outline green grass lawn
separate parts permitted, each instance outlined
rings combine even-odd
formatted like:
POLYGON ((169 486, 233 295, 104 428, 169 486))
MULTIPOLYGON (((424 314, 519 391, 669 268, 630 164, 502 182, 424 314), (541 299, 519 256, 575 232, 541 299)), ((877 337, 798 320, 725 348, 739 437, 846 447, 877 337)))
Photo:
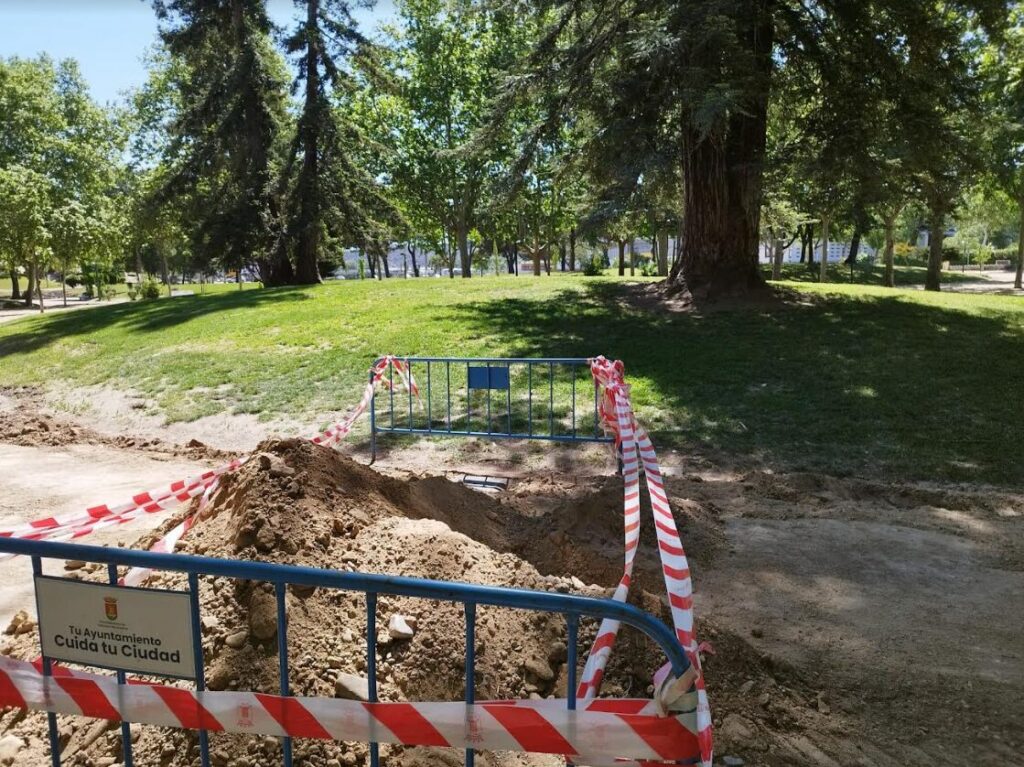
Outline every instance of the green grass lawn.
POLYGON ((1014 297, 930 293, 859 285, 784 283, 799 299, 771 307, 723 309, 697 314, 644 311, 625 298, 628 288, 615 280, 554 276, 536 277, 331 282, 319 287, 239 291, 235 285, 208 295, 115 305, 0 324, 0 385, 44 385, 55 381, 134 388, 153 398, 170 419, 186 420, 223 410, 298 417, 316 424, 320 414, 354 404, 371 360, 382 353, 451 356, 588 356, 600 353, 624 359, 638 409, 660 446, 703 446, 777 467, 904 478, 973 480, 1009 484, 1024 482, 1018 403, 1024 388, 1024 301, 1014 297))

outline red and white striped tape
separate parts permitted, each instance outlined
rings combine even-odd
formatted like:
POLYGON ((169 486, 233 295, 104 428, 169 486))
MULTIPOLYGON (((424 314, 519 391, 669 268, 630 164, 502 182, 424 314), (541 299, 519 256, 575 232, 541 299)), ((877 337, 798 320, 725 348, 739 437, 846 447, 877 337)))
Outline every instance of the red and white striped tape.
POLYGON ((661 763, 696 758, 699 752, 693 715, 660 716, 650 700, 595 700, 581 703, 576 711, 569 711, 566 700, 489 702, 368 703, 330 698, 284 697, 253 692, 198 692, 173 686, 142 683, 118 684, 115 678, 55 668, 49 678, 29 662, 0 657, 0 706, 39 710, 111 720, 123 720, 176 728, 308 738, 559 754, 575 759, 582 754, 602 754, 606 756, 586 760, 591 766, 621 763, 613 755, 630 760, 661 763))
MULTIPOLYGON (((252 456, 245 456, 196 476, 173 482, 165 486, 136 494, 129 500, 114 505, 102 504, 63 516, 51 516, 1 530, 0 537, 15 537, 36 540, 65 540, 83 537, 97 530, 134 521, 143 514, 156 513, 172 509, 210 490, 220 476, 242 466, 252 456)), ((380 359, 372 368, 373 380, 366 385, 362 398, 350 414, 311 439, 315 444, 334 446, 349 433, 354 423, 369 405, 376 385, 390 386, 390 381, 383 378, 390 364, 399 374, 400 382, 419 397, 419 391, 408 367, 402 360, 390 355, 380 359)), ((176 544, 192 525, 183 522, 177 529, 156 544, 176 544)), ((0 560, 16 555, 0 554, 0 560)), ((162 550, 174 550, 170 547, 162 550)))
MULTIPOLYGON (((647 432, 637 422, 631 405, 629 385, 625 383, 623 362, 597 357, 591 361, 592 374, 601 391, 600 418, 606 429, 615 435, 623 461, 625 554, 624 573, 612 597, 624 603, 628 596, 640 531, 640 471, 641 465, 650 498, 663 574, 674 628, 691 664, 691 674, 684 680, 673 680, 670 667, 663 667, 654 677, 660 700, 670 700, 669 691, 689 688, 691 683, 696 687, 697 698, 695 711, 702 766, 710 767, 713 757, 711 716, 702 674, 698 646, 694 632, 692 583, 687 559, 672 513, 655 451, 647 432)), ((619 621, 605 620, 600 626, 582 674, 578 696, 588 700, 596 695, 619 628, 619 621)))

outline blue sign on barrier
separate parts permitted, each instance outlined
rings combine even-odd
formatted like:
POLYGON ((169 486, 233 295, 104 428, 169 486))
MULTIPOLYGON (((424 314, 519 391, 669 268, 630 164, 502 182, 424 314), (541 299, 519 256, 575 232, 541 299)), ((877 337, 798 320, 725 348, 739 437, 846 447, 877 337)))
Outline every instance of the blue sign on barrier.
POLYGON ((469 366, 469 389, 488 389, 503 390, 508 389, 510 384, 508 367, 478 367, 469 366))

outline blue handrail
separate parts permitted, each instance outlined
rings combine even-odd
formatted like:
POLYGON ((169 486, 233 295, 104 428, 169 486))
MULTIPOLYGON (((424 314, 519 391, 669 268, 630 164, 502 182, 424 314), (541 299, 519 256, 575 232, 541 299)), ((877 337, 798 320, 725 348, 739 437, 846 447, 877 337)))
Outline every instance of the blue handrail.
MULTIPOLYGON (((672 630, 657 618, 629 604, 584 596, 397 576, 369 574, 254 561, 246 561, 14 538, 0 538, 0 552, 31 556, 34 574, 42 573, 41 559, 74 560, 107 564, 109 579, 114 582, 117 565, 187 573, 192 597, 193 623, 197 648, 199 619, 198 576, 203 575, 269 582, 275 585, 279 621, 278 640, 282 695, 288 695, 287 623, 283 608, 286 585, 300 585, 363 592, 367 599, 367 669, 371 698, 376 697, 376 602, 379 594, 463 603, 466 607, 467 640, 472 641, 476 605, 485 605, 566 615, 568 632, 569 708, 575 708, 575 685, 577 658, 577 631, 580 618, 612 619, 636 628, 656 643, 665 654, 677 676, 684 674, 690 665, 672 630)), ((467 700, 472 701, 475 658, 473 643, 467 644, 466 675, 467 700)), ((200 764, 209 767, 209 755, 205 731, 200 733, 200 764)), ((205 685, 201 651, 197 651, 196 683, 199 690, 205 685)), ((283 754, 285 767, 292 766, 291 744, 285 739, 283 754)), ((49 715, 51 743, 56 746, 56 718, 49 715)), ((376 744, 371 744, 371 766, 376 767, 380 758, 376 744)), ((125 738, 125 763, 131 765, 131 741, 125 738)), ((61 767, 60 754, 54 749, 51 764, 61 767)), ((44 657, 44 673, 49 673, 49 660, 44 657)), ((467 752, 467 764, 472 764, 472 752, 467 752)))

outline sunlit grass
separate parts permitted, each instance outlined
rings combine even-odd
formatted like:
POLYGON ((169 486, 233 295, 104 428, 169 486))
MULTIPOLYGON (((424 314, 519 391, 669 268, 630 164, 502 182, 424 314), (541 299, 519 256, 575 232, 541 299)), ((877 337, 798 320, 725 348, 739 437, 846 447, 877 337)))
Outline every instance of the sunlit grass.
POLYGON ((1024 302, 1015 297, 927 292, 867 285, 783 283, 798 296, 778 305, 713 310, 695 314, 649 310, 631 301, 618 279, 557 276, 333 282, 318 287, 264 290, 217 284, 209 294, 99 307, 87 311, 28 318, 0 327, 0 385, 100 384, 140 392, 171 420, 187 420, 220 411, 293 417, 312 424, 356 401, 371 361, 385 352, 416 356, 589 356, 601 353, 624 360, 640 416, 655 432, 660 445, 713 450, 773 466, 906 477, 967 479, 1009 483, 1024 481, 1014 403, 1024 387, 1024 302))

